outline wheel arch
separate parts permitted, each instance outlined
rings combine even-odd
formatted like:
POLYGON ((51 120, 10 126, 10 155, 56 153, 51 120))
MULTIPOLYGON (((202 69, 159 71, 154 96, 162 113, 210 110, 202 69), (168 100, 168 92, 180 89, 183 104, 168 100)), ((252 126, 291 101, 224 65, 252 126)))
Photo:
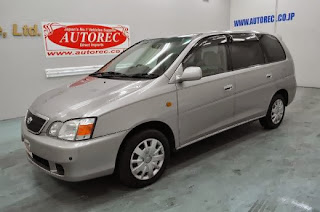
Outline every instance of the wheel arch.
POLYGON ((274 95, 274 96, 278 94, 282 95, 284 97, 285 101, 285 106, 287 106, 289 101, 289 95, 287 90, 285 89, 281 89, 277 91, 274 95))
POLYGON ((174 134, 170 126, 163 122, 159 121, 150 121, 138 125, 130 130, 125 137, 122 142, 120 146, 119 150, 117 154, 116 163, 115 165, 117 170, 119 158, 120 155, 123 150, 127 140, 133 135, 138 132, 148 129, 154 129, 158 130, 164 134, 167 138, 169 142, 171 152, 172 152, 176 151, 175 138, 174 134))

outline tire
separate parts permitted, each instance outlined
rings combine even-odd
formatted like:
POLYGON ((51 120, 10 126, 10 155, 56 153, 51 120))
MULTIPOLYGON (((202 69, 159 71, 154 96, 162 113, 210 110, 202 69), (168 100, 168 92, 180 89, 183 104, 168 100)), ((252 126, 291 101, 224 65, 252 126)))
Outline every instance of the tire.
POLYGON ((280 94, 276 94, 272 99, 269 106, 266 116, 260 119, 259 120, 261 125, 266 129, 275 129, 279 127, 283 120, 285 113, 285 101, 284 97, 280 94), (282 115, 280 116, 281 113, 277 113, 277 118, 273 118, 275 117, 274 113, 273 108, 277 107, 278 105, 278 111, 282 111, 282 115), (282 108, 281 106, 282 104, 282 108))
POLYGON ((128 138, 125 142, 126 142, 119 155, 118 174, 121 183, 129 187, 139 188, 144 187, 153 183, 159 179, 165 170, 170 157, 170 149, 168 140, 164 134, 157 130, 153 129, 149 129, 137 132, 128 138))

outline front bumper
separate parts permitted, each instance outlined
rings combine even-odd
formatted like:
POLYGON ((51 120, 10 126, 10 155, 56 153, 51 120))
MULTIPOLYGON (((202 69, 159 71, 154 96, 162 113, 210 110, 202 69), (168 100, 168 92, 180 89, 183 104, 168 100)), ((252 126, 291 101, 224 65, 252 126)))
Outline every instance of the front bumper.
POLYGON ((81 181, 98 177, 112 174, 114 170, 118 151, 123 140, 126 134, 126 131, 121 132, 110 135, 92 139, 85 141, 78 141, 74 142, 61 140, 49 137, 44 134, 36 135, 29 132, 24 124, 22 124, 22 141, 26 144, 26 148, 29 161, 37 167, 49 174, 57 178, 67 181, 81 181))

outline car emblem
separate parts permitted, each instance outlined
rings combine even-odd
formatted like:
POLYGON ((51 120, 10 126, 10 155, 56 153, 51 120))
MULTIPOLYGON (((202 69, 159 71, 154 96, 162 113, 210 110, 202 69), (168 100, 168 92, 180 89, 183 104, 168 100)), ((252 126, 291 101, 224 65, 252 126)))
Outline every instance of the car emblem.
POLYGON ((30 116, 27 120, 27 124, 30 124, 33 120, 32 116, 31 118, 30 116))

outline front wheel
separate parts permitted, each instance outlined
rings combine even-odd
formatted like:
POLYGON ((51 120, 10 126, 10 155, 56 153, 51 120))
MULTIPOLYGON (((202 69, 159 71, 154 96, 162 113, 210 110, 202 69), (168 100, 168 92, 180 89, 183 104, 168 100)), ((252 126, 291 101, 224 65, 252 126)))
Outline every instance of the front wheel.
POLYGON ((137 133, 127 139, 124 147, 120 154, 118 172, 121 182, 126 185, 130 187, 143 187, 151 184, 158 180, 163 173, 165 169, 170 156, 170 151, 168 139, 160 131, 152 129, 148 129, 137 133))
POLYGON ((272 99, 268 109, 267 115, 259 120, 261 125, 265 128, 268 129, 274 129, 279 127, 282 122, 283 119, 285 114, 285 101, 283 96, 279 94, 276 94, 272 99))

